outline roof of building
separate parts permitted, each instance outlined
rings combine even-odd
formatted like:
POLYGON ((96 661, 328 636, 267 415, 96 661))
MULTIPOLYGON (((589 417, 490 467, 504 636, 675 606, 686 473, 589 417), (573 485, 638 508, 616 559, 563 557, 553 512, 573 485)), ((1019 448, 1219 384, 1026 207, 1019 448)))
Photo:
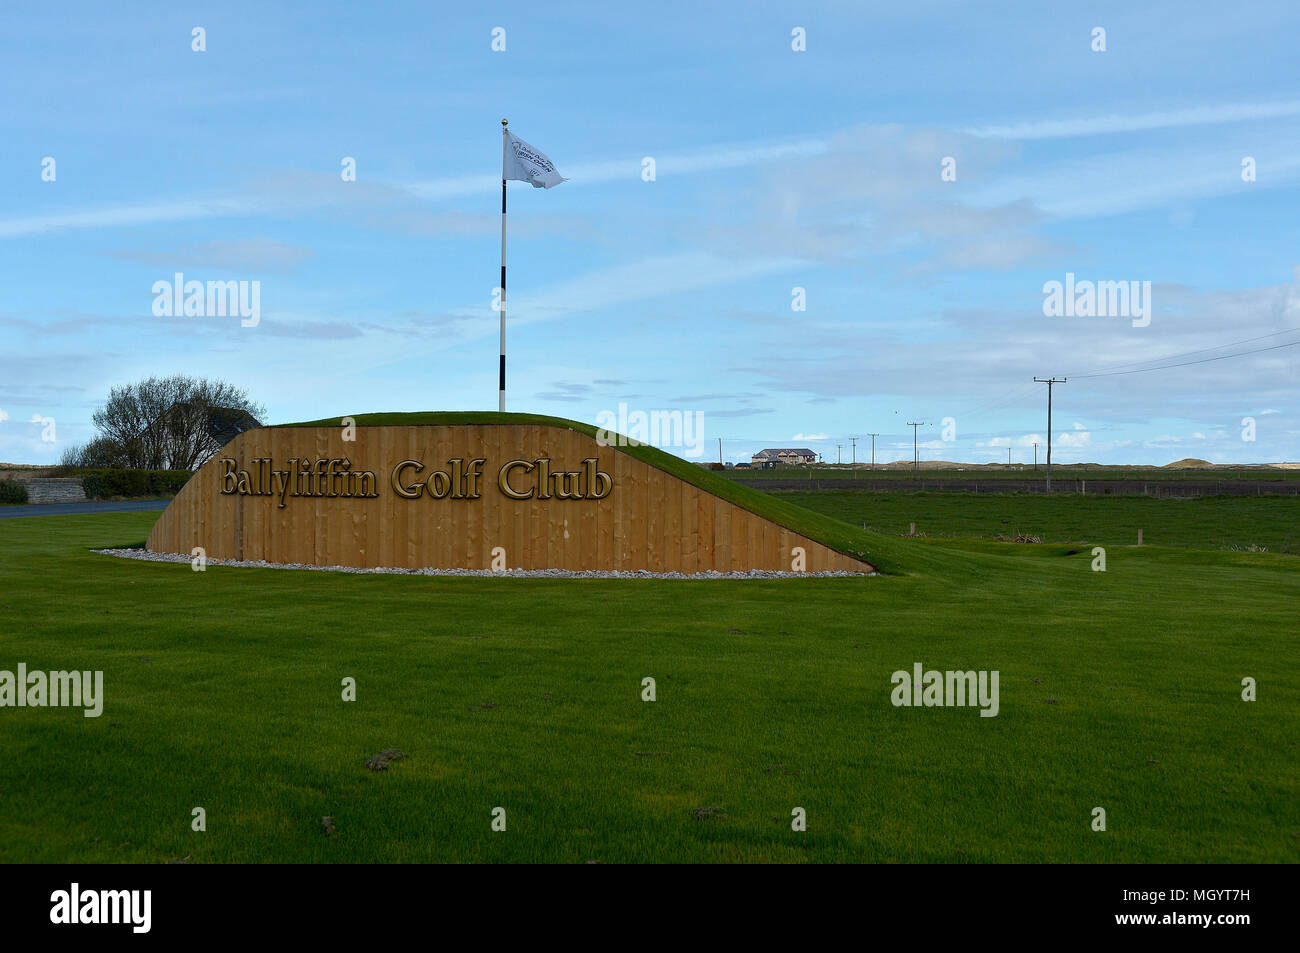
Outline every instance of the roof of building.
POLYGON ((804 448, 772 448, 763 450, 753 455, 755 458, 764 457, 776 457, 784 455, 794 455, 810 457, 816 457, 816 452, 810 449, 804 448))
MULTIPOLYGON (((245 410, 216 406, 202 407, 204 414, 204 430, 210 439, 220 446, 224 446, 241 433, 263 426, 256 418, 245 410)), ((172 404, 151 427, 156 425, 170 415, 185 412, 191 412, 195 406, 192 402, 183 401, 172 404)))
POLYGON ((260 422, 245 410, 220 407, 209 407, 207 415, 207 429, 212 439, 223 446, 228 443, 241 433, 261 426, 260 422))

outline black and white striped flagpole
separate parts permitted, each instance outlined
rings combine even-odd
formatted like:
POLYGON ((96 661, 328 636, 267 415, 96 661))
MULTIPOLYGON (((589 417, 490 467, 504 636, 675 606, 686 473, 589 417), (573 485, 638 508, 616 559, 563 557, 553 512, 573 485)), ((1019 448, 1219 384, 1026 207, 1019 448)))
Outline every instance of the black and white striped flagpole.
POLYGON ((501 235, 500 313, 500 353, 499 376, 499 412, 505 412, 506 374, 506 183, 506 165, 508 158, 508 145, 507 120, 503 118, 502 122, 503 132, 503 155, 501 205, 502 218, 501 235))

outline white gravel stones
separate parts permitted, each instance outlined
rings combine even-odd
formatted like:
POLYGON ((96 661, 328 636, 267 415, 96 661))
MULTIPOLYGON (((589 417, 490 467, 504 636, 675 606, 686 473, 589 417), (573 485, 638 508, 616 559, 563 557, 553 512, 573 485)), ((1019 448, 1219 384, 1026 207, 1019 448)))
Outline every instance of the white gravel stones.
MULTIPOLYGON (((751 579, 785 579, 819 577, 860 577, 878 575, 874 573, 857 573, 844 571, 804 572, 787 572, 756 570, 737 572, 708 571, 690 574, 676 572, 569 570, 528 570, 518 569, 500 570, 369 568, 272 563, 260 560, 246 561, 208 558, 208 565, 254 568, 326 571, 359 574, 399 574, 425 576, 588 579, 671 579, 694 580, 751 579)), ((153 552, 142 549, 116 548, 93 550, 98 553, 120 557, 154 562, 177 563, 191 563, 191 556, 153 552)))

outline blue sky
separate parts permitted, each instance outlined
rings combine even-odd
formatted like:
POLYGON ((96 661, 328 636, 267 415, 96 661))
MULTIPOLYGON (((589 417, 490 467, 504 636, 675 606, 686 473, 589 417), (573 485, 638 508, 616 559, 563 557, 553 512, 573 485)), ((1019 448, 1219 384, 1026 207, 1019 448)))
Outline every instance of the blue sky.
POLYGON ((309 14, 284 3, 7 5, 0 14, 0 461, 42 463, 94 435, 90 416, 112 386, 169 372, 220 377, 247 389, 275 423, 368 411, 496 408, 500 122, 549 155, 570 182, 546 191, 510 184, 509 408, 589 420, 620 407, 702 412, 707 457, 722 437, 728 461, 768 446, 807 446, 848 460, 851 437, 877 431, 877 459, 910 459, 914 420, 928 459, 1025 462, 1045 438, 1046 394, 1033 376, 1071 377, 1055 391, 1055 459, 1158 464, 1189 456, 1230 463, 1298 460, 1297 348, 1281 347, 1227 360, 1204 360, 1300 340, 1300 128, 1294 49, 1300 14, 1294 3, 909 4, 545 4, 504 4, 469 12, 417 3, 316 3, 309 14), (237 317, 155 317, 153 284, 180 271, 188 281, 260 281, 261 322, 244 328, 237 317), (1044 283, 1078 280, 1151 282, 1151 319, 1044 316, 1044 283), (56 420, 56 441, 46 442, 34 417, 56 420), (356 159, 356 182, 339 176, 344 156, 356 159), (1114 372, 1188 361, 1206 362, 1137 373, 1114 372), (955 159, 956 181, 940 178, 944 157, 955 159), (1093 51, 1093 28, 1105 28, 1106 52, 1093 51), (206 52, 191 49, 193 28, 205 30, 206 52), (792 310, 793 288, 805 289, 806 311, 792 310), (505 28, 505 51, 492 50, 493 28, 505 28), (1243 158, 1255 160, 1255 181, 1242 181, 1243 158), (1244 417, 1255 419, 1255 441, 1242 440, 1244 417), (44 158, 55 159, 55 181, 41 179, 44 158), (655 181, 642 179, 643 158, 655 159, 655 181), (793 29, 803 28, 807 49, 792 50, 793 29))

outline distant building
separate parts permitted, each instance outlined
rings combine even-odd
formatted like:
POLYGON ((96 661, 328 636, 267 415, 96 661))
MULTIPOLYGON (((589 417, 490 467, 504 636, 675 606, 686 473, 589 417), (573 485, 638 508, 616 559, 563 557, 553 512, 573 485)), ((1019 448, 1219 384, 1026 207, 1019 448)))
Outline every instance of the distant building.
POLYGON ((241 433, 262 426, 258 420, 245 410, 204 404, 199 402, 179 402, 172 404, 140 437, 155 447, 161 458, 158 465, 178 469, 197 469, 241 433))
POLYGON ((213 452, 222 448, 240 434, 248 430, 261 428, 260 422, 248 412, 241 409, 218 407, 209 407, 207 414, 207 432, 213 452))
POLYGON ((783 465, 804 465, 816 462, 817 454, 812 450, 805 448, 776 448, 765 449, 753 455, 752 460, 752 466, 767 468, 783 465))

